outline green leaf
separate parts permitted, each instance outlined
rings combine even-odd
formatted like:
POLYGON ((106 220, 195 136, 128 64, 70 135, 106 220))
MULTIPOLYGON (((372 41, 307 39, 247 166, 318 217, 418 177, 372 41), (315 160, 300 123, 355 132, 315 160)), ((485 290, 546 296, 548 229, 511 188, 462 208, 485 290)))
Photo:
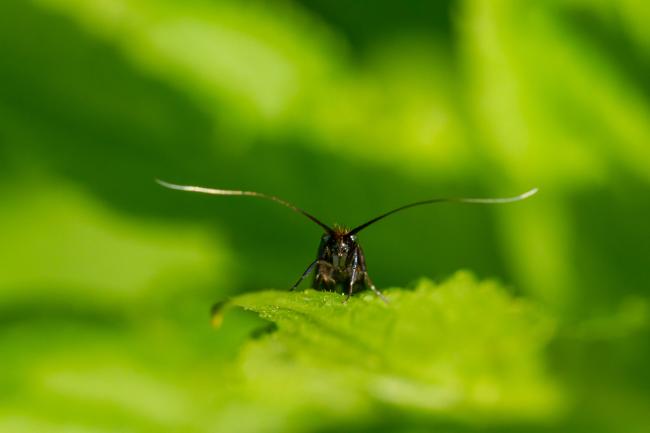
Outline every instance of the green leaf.
POLYGON ((365 412, 377 405, 399 411, 410 412, 469 422, 500 420, 531 420, 557 413, 561 401, 558 391, 545 372, 544 349, 554 332, 554 322, 524 300, 514 298, 495 282, 479 282, 469 273, 461 272, 439 286, 428 280, 421 280, 413 290, 393 289, 384 292, 390 301, 387 306, 370 292, 352 297, 346 305, 342 294, 307 290, 303 292, 269 291, 238 296, 225 304, 216 317, 218 322, 230 308, 238 307, 255 313, 276 325, 276 329, 246 346, 239 359, 244 402, 275 407, 277 419, 287 415, 286 411, 324 411, 329 419, 354 415, 357 420, 365 412))

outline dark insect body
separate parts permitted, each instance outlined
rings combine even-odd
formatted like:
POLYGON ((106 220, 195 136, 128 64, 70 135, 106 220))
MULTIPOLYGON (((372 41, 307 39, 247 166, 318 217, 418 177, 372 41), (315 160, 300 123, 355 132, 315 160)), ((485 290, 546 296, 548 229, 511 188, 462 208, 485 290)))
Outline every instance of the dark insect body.
POLYGON ((274 201, 304 215, 324 229, 326 233, 322 236, 318 251, 317 258, 311 263, 290 290, 293 290, 316 268, 313 284, 313 289, 320 290, 334 291, 340 285, 347 294, 346 302, 358 286, 371 289, 376 295, 386 302, 388 301, 375 286, 368 274, 364 253, 357 239, 357 234, 362 230, 380 220, 394 213, 413 207, 427 204, 447 202, 478 204, 493 204, 508 203, 523 200, 533 195, 537 192, 536 188, 514 197, 502 198, 437 198, 415 202, 397 208, 380 215, 352 229, 348 229, 337 226, 330 227, 305 211, 277 197, 250 191, 225 190, 192 186, 177 185, 157 180, 160 185, 171 189, 216 195, 229 196, 251 196, 274 201))
POLYGON ((356 287, 361 285, 369 288, 383 300, 387 302, 386 298, 377 289, 368 275, 364 253, 357 240, 357 236, 345 228, 335 227, 331 233, 327 233, 322 236, 316 260, 312 262, 290 290, 295 289, 312 271, 316 266, 316 271, 313 283, 313 289, 318 290, 335 291, 338 284, 343 285, 347 293, 347 301, 356 287))

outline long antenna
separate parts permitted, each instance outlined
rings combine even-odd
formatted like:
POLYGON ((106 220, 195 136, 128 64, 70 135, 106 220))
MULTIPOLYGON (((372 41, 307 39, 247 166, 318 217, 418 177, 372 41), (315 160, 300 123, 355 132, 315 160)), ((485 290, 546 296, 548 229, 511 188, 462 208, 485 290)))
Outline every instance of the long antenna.
POLYGON ((437 198, 416 202, 399 207, 376 217, 367 222, 356 227, 348 232, 349 235, 355 234, 378 221, 388 216, 403 210, 413 207, 427 204, 448 202, 455 203, 484 204, 498 204, 515 202, 523 200, 535 194, 539 190, 536 188, 514 197, 500 198, 437 198))
POLYGON ((270 200, 285 206, 294 211, 302 214, 323 228, 328 233, 333 233, 333 229, 328 226, 309 213, 297 207, 286 201, 275 196, 267 195, 262 193, 249 191, 228 190, 208 188, 197 186, 191 186, 179 185, 156 179, 156 182, 164 187, 171 189, 183 191, 196 192, 214 195, 229 196, 251 196, 270 200))

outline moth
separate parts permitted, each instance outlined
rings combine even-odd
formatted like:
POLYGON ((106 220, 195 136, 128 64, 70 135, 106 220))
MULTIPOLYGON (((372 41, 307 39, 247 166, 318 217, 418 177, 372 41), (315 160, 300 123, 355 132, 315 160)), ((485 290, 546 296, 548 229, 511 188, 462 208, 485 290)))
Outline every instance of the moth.
POLYGON ((395 213, 417 206, 438 203, 499 204, 521 201, 535 194, 538 190, 534 188, 522 194, 513 197, 497 198, 435 198, 415 202, 404 205, 379 215, 360 225, 350 229, 336 225, 330 227, 311 214, 278 197, 257 192, 208 188, 197 186, 178 185, 160 180, 155 180, 161 185, 169 189, 223 196, 247 196, 260 198, 276 202, 294 211, 303 215, 321 227, 325 232, 321 238, 316 259, 310 263, 298 280, 289 290, 294 290, 315 269, 313 288, 317 290, 335 291, 340 285, 347 295, 345 301, 346 303, 357 288, 368 288, 384 301, 388 302, 384 296, 376 287, 368 273, 364 252, 358 240, 358 233, 373 224, 395 213))

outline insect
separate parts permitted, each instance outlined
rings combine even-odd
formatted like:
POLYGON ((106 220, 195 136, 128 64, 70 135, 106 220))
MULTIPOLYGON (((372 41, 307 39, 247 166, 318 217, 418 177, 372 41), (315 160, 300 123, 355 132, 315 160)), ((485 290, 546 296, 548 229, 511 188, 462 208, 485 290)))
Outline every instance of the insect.
POLYGON ((294 290, 316 268, 313 284, 313 288, 319 290, 334 291, 340 284, 347 294, 346 303, 357 287, 364 286, 370 289, 384 301, 389 302, 376 287, 368 274, 364 253, 358 241, 357 234, 367 227, 393 214, 412 207, 429 204, 449 202, 454 203, 485 204, 497 204, 521 201, 537 193, 537 187, 517 196, 504 198, 436 198, 414 202, 394 209, 384 213, 362 224, 351 229, 338 226, 330 227, 309 213, 278 197, 257 192, 207 188, 198 186, 189 186, 173 184, 160 180, 155 180, 161 185, 170 189, 224 196, 251 196, 273 201, 307 217, 326 231, 321 238, 316 259, 310 264, 290 290, 294 290))

